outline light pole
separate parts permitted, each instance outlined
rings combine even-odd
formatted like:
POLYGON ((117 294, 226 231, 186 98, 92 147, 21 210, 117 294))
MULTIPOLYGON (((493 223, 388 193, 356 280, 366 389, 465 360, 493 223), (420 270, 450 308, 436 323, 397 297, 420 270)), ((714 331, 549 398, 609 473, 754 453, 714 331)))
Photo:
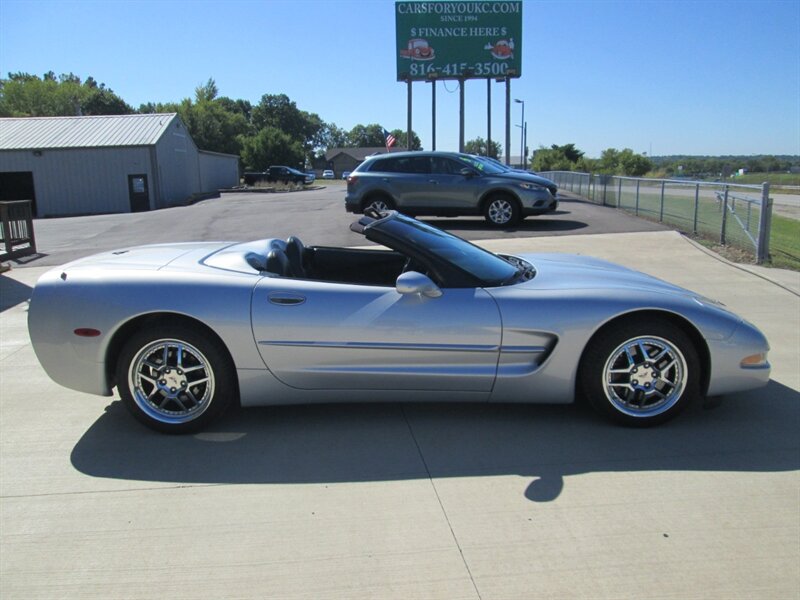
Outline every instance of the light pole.
POLYGON ((525 158, 524 156, 525 152, 525 130, 525 121, 524 117, 525 107, 525 100, 515 99, 514 102, 516 103, 520 103, 522 106, 521 124, 519 126, 521 130, 520 133, 521 138, 520 145, 521 145, 520 158, 522 164, 522 168, 524 168, 525 158))

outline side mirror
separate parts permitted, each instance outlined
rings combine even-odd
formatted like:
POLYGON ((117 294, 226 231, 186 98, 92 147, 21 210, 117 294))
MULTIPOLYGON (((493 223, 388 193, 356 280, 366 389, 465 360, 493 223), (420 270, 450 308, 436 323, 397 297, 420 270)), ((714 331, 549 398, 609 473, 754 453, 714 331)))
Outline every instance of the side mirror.
POLYGON ((419 294, 426 297, 433 298, 441 297, 443 291, 427 276, 415 271, 409 271, 402 274, 397 278, 396 285, 396 291, 401 294, 406 295, 419 294))
POLYGON ((465 167, 460 170, 460 174, 466 178, 469 179, 478 176, 478 174, 473 170, 467 167, 465 167))

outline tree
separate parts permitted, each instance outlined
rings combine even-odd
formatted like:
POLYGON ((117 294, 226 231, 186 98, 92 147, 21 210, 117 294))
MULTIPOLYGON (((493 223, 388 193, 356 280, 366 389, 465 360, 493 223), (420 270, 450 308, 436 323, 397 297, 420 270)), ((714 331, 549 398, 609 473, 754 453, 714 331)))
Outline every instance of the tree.
POLYGON ((324 123, 320 131, 318 148, 321 150, 320 154, 324 154, 324 152, 333 148, 339 148, 348 146, 348 132, 340 128, 336 125, 332 123, 324 123))
POLYGON ((241 150, 240 137, 250 133, 249 119, 250 103, 245 101, 234 101, 229 98, 218 97, 218 90, 214 78, 209 78, 205 84, 198 85, 195 89, 195 101, 187 98, 179 103, 149 103, 140 105, 138 112, 146 114, 150 113, 175 112, 179 114, 193 140, 199 149, 231 154, 239 154, 241 150))
POLYGON ((117 115, 130 114, 134 112, 133 108, 110 90, 102 86, 93 88, 93 92, 86 97, 82 104, 82 115, 117 115))
POLYGON ((269 94, 264 94, 259 102, 252 110, 252 124, 255 131, 271 127, 282 131, 295 140, 305 140, 307 133, 308 125, 303 114, 291 100, 284 94, 275 95, 269 94))
POLYGON ((297 140, 293 140, 288 134, 274 127, 265 127, 253 136, 239 136, 239 142, 241 146, 241 155, 245 170, 262 171, 271 165, 303 166, 305 156, 304 148, 297 140))
POLYGON ((137 111, 140 114, 171 113, 179 112, 180 103, 158 103, 148 102, 140 105, 137 111))
POLYGON ((354 147, 379 147, 385 145, 385 138, 383 133, 384 129, 381 125, 375 124, 366 125, 358 124, 351 129, 348 135, 349 141, 349 146, 354 147))
POLYGON ((239 113, 226 111, 224 105, 215 100, 204 100, 194 103, 186 98, 177 108, 177 112, 186 125, 191 136, 198 148, 205 150, 231 154, 239 154, 241 150, 241 143, 238 136, 248 134, 249 126, 244 116, 239 113))
POLYGON ((218 90, 214 78, 209 78, 205 84, 200 85, 195 88, 195 100, 199 103, 205 101, 213 101, 218 96, 218 90))
POLYGON ((602 152, 601 157, 596 164, 596 170, 600 173, 612 175, 621 175, 638 177, 643 175, 652 169, 652 163, 643 155, 634 153, 631 149, 626 148, 621 151, 612 148, 608 148, 602 152))
POLYGON ((565 154, 563 149, 558 146, 554 145, 550 148, 546 148, 542 146, 534 152, 533 158, 531 162, 531 168, 535 171, 567 171, 576 169, 576 163, 570 160, 565 154))
POLYGON ((240 99, 234 100, 228 97, 216 97, 216 102, 225 110, 230 113, 237 113, 242 115, 249 124, 251 120, 252 106, 249 101, 240 99))
POLYGON ((562 146, 552 145, 551 148, 555 150, 559 150, 570 162, 577 164, 584 156, 584 152, 576 148, 574 143, 570 143, 562 146))
POLYGON ((300 110, 285 94, 273 95, 265 94, 251 112, 251 123, 253 131, 257 132, 265 128, 271 127, 286 133, 292 140, 301 144, 308 159, 313 159, 315 149, 321 148, 324 141, 324 123, 318 115, 300 110))
MULTIPOLYGON (((367 125, 359 124, 353 127, 347 135, 347 147, 378 147, 385 146, 386 141, 385 139, 383 126, 374 123, 367 125)), ((412 130, 412 138, 410 146, 408 143, 406 131, 399 129, 390 130, 391 135, 397 140, 395 146, 405 148, 412 150, 422 150, 421 141, 418 135, 412 130)))
POLYGON ((623 175, 635 177, 639 177, 644 175, 652 169, 652 164, 647 157, 633 152, 631 149, 627 148, 620 152, 620 168, 623 175))
POLYGON ((9 73, 8 79, 0 79, 0 117, 64 116, 108 114, 131 114, 134 110, 103 84, 99 84, 90 76, 84 84, 79 77, 71 73, 57 76, 51 71, 40 77, 26 73, 9 73))
POLYGON ((421 140, 416 133, 412 129, 412 141, 410 146, 407 141, 407 132, 399 129, 391 130, 391 134, 396 138, 396 146, 410 150, 422 150, 421 140))
POLYGON ((481 137, 475 138, 477 139, 467 141, 464 148, 466 153, 492 157, 493 158, 497 158, 500 154, 502 148, 498 142, 492 140, 488 148, 487 145, 487 141, 481 137))

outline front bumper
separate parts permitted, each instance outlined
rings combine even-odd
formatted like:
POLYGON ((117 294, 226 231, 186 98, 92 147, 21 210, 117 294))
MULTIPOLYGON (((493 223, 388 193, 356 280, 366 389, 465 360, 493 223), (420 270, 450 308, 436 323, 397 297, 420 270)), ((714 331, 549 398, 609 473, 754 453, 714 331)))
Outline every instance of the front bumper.
POLYGON ((768 362, 757 366, 741 366, 742 360, 746 357, 769 352, 769 345, 764 335, 754 326, 743 320, 728 339, 717 341, 708 341, 711 359, 711 370, 707 395, 714 396, 758 388, 767 384, 770 377, 771 367, 768 362))
POLYGON ((545 214, 555 212, 558 208, 559 203, 557 198, 552 197, 548 200, 536 200, 533 206, 523 206, 523 215, 528 216, 532 216, 545 214))

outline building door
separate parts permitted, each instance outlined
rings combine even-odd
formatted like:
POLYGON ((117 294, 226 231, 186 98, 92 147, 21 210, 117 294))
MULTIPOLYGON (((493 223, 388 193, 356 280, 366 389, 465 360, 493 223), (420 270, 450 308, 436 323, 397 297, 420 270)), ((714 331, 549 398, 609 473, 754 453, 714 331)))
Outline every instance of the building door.
POLYGON ((31 207, 32 215, 36 216, 36 204, 32 172, 2 172, 0 175, 0 201, 27 200, 31 200, 31 207))
POLYGON ((150 210, 150 206, 147 177, 147 174, 137 174, 133 175, 128 175, 128 181, 130 205, 131 212, 140 212, 150 210))

